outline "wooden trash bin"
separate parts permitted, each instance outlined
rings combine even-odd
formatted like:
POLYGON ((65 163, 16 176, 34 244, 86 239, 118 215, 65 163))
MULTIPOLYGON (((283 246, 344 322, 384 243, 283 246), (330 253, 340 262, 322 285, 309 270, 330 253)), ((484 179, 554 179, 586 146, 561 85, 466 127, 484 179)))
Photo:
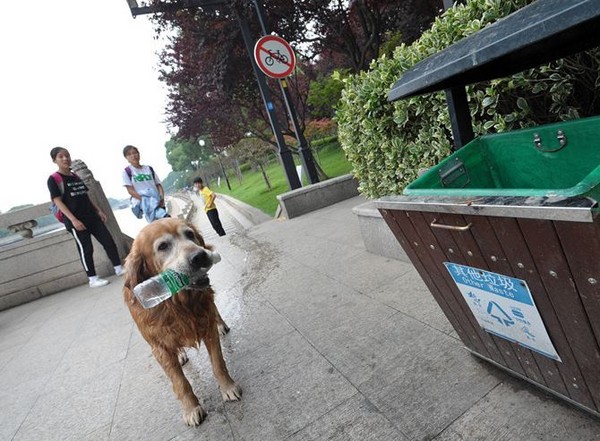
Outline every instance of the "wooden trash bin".
MULTIPOLYGON (((571 141, 560 153, 539 151, 533 153, 548 163, 534 171, 540 186, 516 187, 513 183, 522 181, 515 171, 520 166, 518 157, 510 157, 506 141, 496 143, 502 151, 502 164, 493 163, 491 150, 499 138, 529 139, 536 134, 556 131, 555 125, 493 136, 488 146, 483 146, 485 139, 474 139, 477 149, 464 147, 408 186, 403 196, 392 196, 376 200, 377 207, 468 350, 474 354, 600 417, 600 227, 596 197, 600 187, 600 134, 591 137, 585 149, 571 141), (571 160, 585 163, 576 176, 566 170, 571 160), (476 167, 492 169, 489 177, 476 167), (586 149, 594 152, 587 157, 582 151, 586 149), (477 155, 486 156, 486 161, 477 159, 477 155), (564 183, 560 176, 570 175, 564 183)), ((572 141, 591 128, 600 133, 600 120, 596 118, 563 124, 566 133, 573 133, 572 141)), ((522 155, 526 149, 536 150, 535 144, 528 147, 516 142, 514 152, 522 155)), ((533 158, 524 169, 524 173, 536 163, 533 158)))
POLYGON ((419 62, 401 75, 388 94, 390 101, 442 90, 446 90, 454 143, 459 150, 406 188, 403 196, 379 199, 377 207, 466 346, 472 353, 600 417, 600 228, 597 216, 600 197, 600 118, 590 118, 479 138, 471 142, 473 132, 465 85, 507 76, 600 44, 598 0, 574 0, 569 2, 538 0, 419 62))
POLYGON ((549 200, 532 204, 530 198, 514 198, 507 207, 505 198, 459 199, 399 196, 380 199, 377 203, 379 210, 466 347, 471 352, 516 376, 526 380, 598 416, 600 412, 600 233, 595 202, 589 199, 568 199, 558 208, 549 200), (479 300, 481 308, 477 309, 470 294, 473 280, 481 282, 479 300), (457 283, 456 269, 475 275, 467 275, 466 284, 457 283), (506 298, 507 286, 519 286, 514 299, 506 298), (523 297, 528 291, 532 299, 528 304, 523 297), (508 334, 508 328, 514 328, 517 336, 508 334), (528 340, 527 332, 533 335, 534 341, 528 340))

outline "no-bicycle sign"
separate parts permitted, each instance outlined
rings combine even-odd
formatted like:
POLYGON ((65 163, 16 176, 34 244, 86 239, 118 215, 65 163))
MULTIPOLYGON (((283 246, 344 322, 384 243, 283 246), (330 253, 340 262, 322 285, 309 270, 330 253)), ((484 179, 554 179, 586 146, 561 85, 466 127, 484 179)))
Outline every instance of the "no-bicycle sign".
POLYGON ((285 78, 291 74, 295 66, 296 61, 294 51, 286 40, 280 37, 272 35, 261 37, 257 42, 254 49, 254 54, 256 62, 261 71, 272 78, 285 78))

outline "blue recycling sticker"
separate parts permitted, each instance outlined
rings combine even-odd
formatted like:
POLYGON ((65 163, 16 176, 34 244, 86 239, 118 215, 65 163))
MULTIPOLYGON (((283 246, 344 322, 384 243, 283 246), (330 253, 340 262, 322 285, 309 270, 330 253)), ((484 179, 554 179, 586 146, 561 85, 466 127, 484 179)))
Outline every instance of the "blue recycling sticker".
POLYGON ((448 262, 444 264, 475 317, 482 328, 489 332, 561 362, 561 360, 553 345, 528 287, 525 281, 509 276, 491 272, 481 269, 448 262))

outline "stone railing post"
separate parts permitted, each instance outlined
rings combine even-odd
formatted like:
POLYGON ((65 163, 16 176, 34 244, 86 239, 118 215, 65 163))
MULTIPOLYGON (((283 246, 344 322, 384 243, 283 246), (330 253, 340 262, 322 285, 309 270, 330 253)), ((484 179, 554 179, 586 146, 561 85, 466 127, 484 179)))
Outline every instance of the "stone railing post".
POLYGON ((71 167, 73 172, 77 174, 84 182, 88 188, 90 197, 101 209, 107 216, 106 224, 117 246, 121 258, 124 259, 127 255, 130 248, 130 244, 126 237, 121 231, 112 209, 104 192, 99 181, 95 180, 94 176, 83 161, 78 159, 72 161, 71 167))
POLYGON ((34 219, 32 219, 27 221, 8 226, 7 229, 13 233, 21 235, 24 239, 31 239, 33 236, 33 230, 39 223, 34 219))

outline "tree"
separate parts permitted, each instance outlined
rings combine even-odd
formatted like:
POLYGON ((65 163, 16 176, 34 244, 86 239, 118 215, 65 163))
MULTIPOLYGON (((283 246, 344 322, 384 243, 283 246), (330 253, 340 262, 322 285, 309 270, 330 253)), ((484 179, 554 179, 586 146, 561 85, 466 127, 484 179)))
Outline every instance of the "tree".
POLYGON ((264 181, 269 191, 272 188, 264 167, 267 163, 270 157, 272 150, 270 146, 261 140, 255 137, 247 137, 237 142, 232 148, 230 152, 242 162, 248 162, 256 168, 260 169, 264 181))
POLYGON ((310 83, 309 93, 307 98, 307 102, 310 107, 311 119, 325 118, 330 118, 334 116, 335 110, 335 106, 339 100, 344 86, 342 79, 348 74, 346 69, 341 71, 335 71, 330 75, 320 77, 316 80, 310 83))
POLYGON ((409 43, 415 40, 432 22, 442 9, 442 0, 306 0, 301 1, 305 20, 314 24, 314 31, 316 35, 313 39, 313 52, 325 58, 337 54, 342 55, 346 63, 334 67, 348 67, 357 72, 367 69, 371 61, 379 55, 379 48, 386 38, 387 33, 402 33, 402 42, 409 43))
POLYGON ((172 138, 165 143, 167 161, 168 161, 174 171, 182 171, 192 169, 197 169, 199 165, 208 163, 213 155, 213 153, 208 147, 200 145, 195 138, 184 140, 176 138, 172 138))
MULTIPOLYGON (((248 0, 234 0, 224 6, 189 9, 155 16, 156 32, 166 34, 169 42, 160 56, 160 78, 167 86, 169 100, 166 111, 167 121, 174 130, 174 136, 179 139, 195 138, 202 133, 210 133, 217 146, 228 146, 243 138, 247 132, 275 146, 266 110, 259 93, 247 50, 243 42, 237 18, 245 15, 256 39, 261 35, 255 13, 248 0)), ((366 68, 371 60, 378 55, 381 42, 392 27, 403 24, 402 36, 412 35, 412 28, 431 21, 437 11, 434 5, 441 4, 441 0, 406 0, 402 2, 385 0, 266 0, 265 6, 269 28, 293 44, 297 52, 298 68, 288 80, 290 94, 297 112, 301 130, 309 116, 306 102, 310 83, 320 73, 327 75, 336 67, 350 67, 355 71, 366 68)), ((285 135, 294 136, 276 80, 269 80, 278 120, 285 135)))

